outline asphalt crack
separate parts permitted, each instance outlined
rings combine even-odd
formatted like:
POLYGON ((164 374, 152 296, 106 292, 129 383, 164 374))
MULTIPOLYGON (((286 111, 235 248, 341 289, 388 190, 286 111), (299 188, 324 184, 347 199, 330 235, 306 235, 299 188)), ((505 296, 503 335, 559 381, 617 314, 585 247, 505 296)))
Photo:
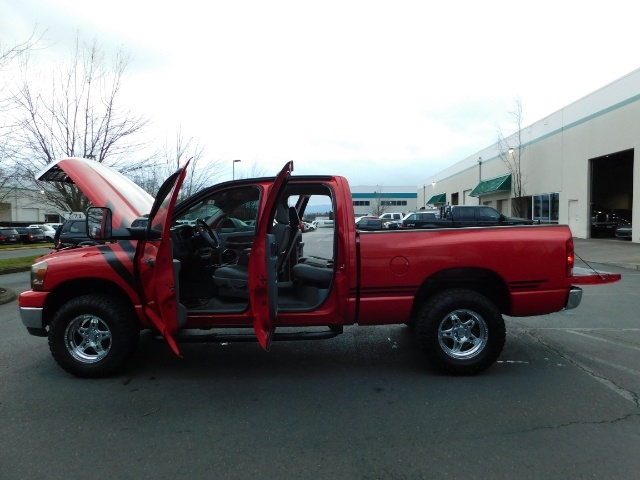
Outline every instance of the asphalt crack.
POLYGON ((597 373, 572 357, 550 345, 532 331, 525 329, 525 332, 538 341, 543 346, 556 354, 584 372, 595 380, 603 384, 608 388, 632 403, 638 408, 640 408, 640 399, 637 393, 621 386, 597 373))
POLYGON ((636 417, 640 417, 640 413, 630 413, 626 415, 606 420, 582 421, 575 421, 562 424, 543 426, 535 427, 521 431, 511 432, 511 434, 514 434, 547 430, 557 430, 574 426, 601 425, 613 425, 630 419, 636 417))

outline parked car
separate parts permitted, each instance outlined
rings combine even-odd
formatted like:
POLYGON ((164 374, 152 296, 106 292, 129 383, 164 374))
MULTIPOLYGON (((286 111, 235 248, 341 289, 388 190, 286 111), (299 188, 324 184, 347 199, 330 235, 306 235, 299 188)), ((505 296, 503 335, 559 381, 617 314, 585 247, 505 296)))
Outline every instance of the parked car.
POLYGON ((87 219, 70 219, 64 223, 60 232, 56 248, 63 248, 67 246, 73 246, 86 244, 87 245, 94 245, 97 243, 87 235, 87 219))
POLYGON ((29 228, 39 228, 43 231, 45 238, 46 241, 53 242, 56 231, 56 228, 53 227, 49 224, 44 224, 40 225, 34 224, 33 225, 29 225, 29 228))
POLYGON ((438 214, 434 212, 416 212, 407 214, 403 219, 401 225, 402 228, 419 228, 423 225, 431 221, 439 218, 438 214))
POLYGON ((380 215, 379 218, 383 220, 383 222, 392 220, 393 221, 401 221, 404 216, 404 214, 403 213, 395 212, 388 212, 380 215))
POLYGON ((632 225, 629 223, 618 227, 615 231, 615 235, 617 238, 621 238, 631 240, 632 236, 632 225))
POLYGON ((43 230, 37 227, 15 227, 15 230, 18 232, 21 242, 26 244, 42 242, 46 241, 46 239, 43 230))
POLYGON ((303 232, 316 230, 317 226, 312 223, 306 222, 302 222, 303 228, 303 232))
POLYGON ((356 228, 359 230, 381 230, 383 227, 383 220, 377 217, 366 216, 359 218, 356 222, 356 228))
POLYGON ((623 225, 625 223, 614 210, 600 204, 594 203, 591 206, 591 235, 596 236, 600 235, 613 236, 618 227, 623 225))
POLYGON ((20 237, 17 231, 12 227, 0 227, 0 244, 15 244, 20 241, 20 237))
POLYGON ((410 215, 403 220, 403 228, 447 228, 470 227, 495 226, 532 225, 534 220, 516 217, 508 217, 502 214, 492 207, 483 205, 448 205, 442 208, 439 218, 434 212, 422 212, 410 215))
POLYGON ((385 221, 383 224, 383 228, 388 229, 394 229, 401 228, 402 224, 402 220, 393 220, 391 221, 385 221))

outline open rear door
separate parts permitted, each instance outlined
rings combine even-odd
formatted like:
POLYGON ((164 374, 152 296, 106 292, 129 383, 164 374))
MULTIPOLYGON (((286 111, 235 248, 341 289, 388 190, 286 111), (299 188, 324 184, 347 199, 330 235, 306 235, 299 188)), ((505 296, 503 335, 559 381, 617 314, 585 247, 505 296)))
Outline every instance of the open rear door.
POLYGON ((249 259, 249 294, 255 332, 259 343, 265 350, 269 349, 275 327, 275 322, 277 315, 278 289, 277 280, 277 249, 272 231, 278 202, 280 201, 293 169, 293 162, 288 162, 279 173, 268 194, 265 206, 257 225, 255 238, 249 259))
POLYGON ((180 355, 174 336, 178 329, 178 301, 170 237, 171 219, 177 196, 186 174, 186 165, 168 178, 162 186, 149 215, 148 238, 138 243, 135 260, 137 282, 145 315, 151 320, 176 354, 180 355))

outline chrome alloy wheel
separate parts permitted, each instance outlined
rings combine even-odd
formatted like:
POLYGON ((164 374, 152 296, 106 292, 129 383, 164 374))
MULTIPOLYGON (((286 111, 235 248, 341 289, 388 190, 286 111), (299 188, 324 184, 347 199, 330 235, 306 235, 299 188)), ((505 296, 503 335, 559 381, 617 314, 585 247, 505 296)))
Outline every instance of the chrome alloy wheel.
POLYGON ((68 325, 65 331, 65 345, 70 355, 79 362, 86 364, 91 364, 99 362, 107 356, 112 345, 112 334, 107 324, 100 318, 93 315, 82 315, 73 319, 68 325))
POLYGON ((488 338, 488 327, 486 321, 477 313, 470 310, 460 309, 452 312, 446 315, 441 322, 438 329, 438 341, 442 349, 446 354, 455 359, 465 360, 470 359, 481 353, 487 344, 488 338))

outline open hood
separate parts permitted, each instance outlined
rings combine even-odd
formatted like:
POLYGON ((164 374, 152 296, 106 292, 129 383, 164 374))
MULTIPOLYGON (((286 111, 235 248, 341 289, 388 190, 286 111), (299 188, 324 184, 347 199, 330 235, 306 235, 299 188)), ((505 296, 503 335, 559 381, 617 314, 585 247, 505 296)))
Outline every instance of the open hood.
POLYGON ((101 207, 108 207, 113 213, 112 221, 115 228, 125 228, 130 226, 132 221, 137 218, 149 213, 154 202, 153 197, 136 184, 115 170, 96 161, 73 157, 59 160, 48 165, 34 177, 39 181, 47 181, 73 183, 83 192, 94 206, 101 207))

